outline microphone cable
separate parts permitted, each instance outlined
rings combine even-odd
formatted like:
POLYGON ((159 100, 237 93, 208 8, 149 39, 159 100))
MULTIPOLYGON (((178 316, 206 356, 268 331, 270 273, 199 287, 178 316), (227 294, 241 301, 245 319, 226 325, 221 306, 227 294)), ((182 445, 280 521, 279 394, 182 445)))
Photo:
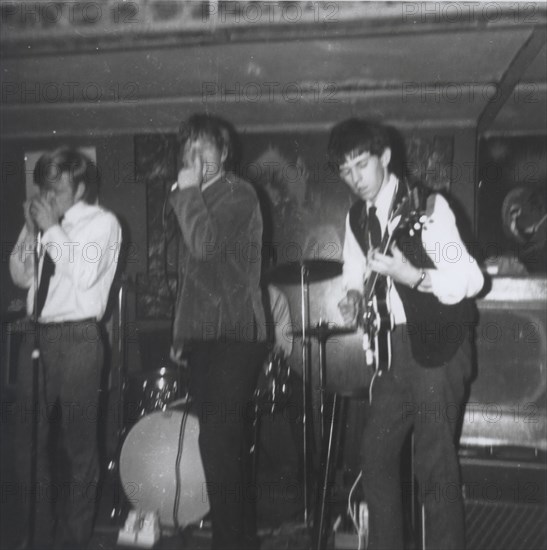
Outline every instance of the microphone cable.
POLYGON ((189 410, 189 404, 188 402, 183 410, 183 414, 180 425, 177 454, 175 462, 175 479, 176 483, 175 490, 175 495, 173 509, 173 521, 177 533, 180 529, 178 518, 178 514, 179 508, 182 483, 181 476, 180 467, 184 445, 184 438, 189 410))
MULTIPOLYGON (((163 237, 162 242, 163 269, 165 282, 168 293, 171 299, 171 303, 174 303, 176 299, 175 295, 171 289, 169 274, 168 249, 170 243, 175 236, 178 248, 178 238, 180 234, 176 229, 170 232, 169 229, 169 219, 173 217, 173 212, 172 207, 168 213, 168 202, 171 189, 169 185, 166 185, 162 209, 162 213, 161 217, 163 237)), ((178 272, 178 256, 177 254, 175 267, 178 272)))

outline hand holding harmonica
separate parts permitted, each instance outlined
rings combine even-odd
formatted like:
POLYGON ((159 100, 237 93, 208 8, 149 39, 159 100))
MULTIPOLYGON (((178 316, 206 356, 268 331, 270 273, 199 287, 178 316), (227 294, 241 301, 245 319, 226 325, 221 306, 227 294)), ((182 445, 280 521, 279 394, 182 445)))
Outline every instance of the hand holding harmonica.
POLYGON ((176 183, 172 185, 172 191, 177 188, 181 190, 187 188, 194 187, 200 187, 203 180, 203 160, 200 149, 197 147, 197 143, 192 143, 188 150, 184 152, 184 166, 179 171, 176 183))

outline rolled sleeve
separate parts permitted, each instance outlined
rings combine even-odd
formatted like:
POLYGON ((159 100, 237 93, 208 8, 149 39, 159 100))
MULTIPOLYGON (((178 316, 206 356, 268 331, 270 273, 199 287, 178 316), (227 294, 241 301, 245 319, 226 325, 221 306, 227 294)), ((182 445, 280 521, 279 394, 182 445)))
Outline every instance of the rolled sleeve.
POLYGON ((464 299, 477 295, 484 283, 484 279, 477 261, 471 256, 462 240, 456 225, 455 217, 446 200, 440 195, 435 195, 435 202, 433 212, 424 226, 422 232, 422 240, 425 250, 435 267, 427 270, 431 281, 431 290, 440 302, 448 305, 457 303, 464 299))
POLYGON ((33 281, 34 271, 34 249, 36 245, 36 238, 28 232, 26 226, 24 226, 11 253, 9 263, 10 274, 14 283, 21 288, 27 289, 31 287, 33 281))
POLYGON ((342 278, 343 282, 344 291, 356 290, 362 293, 364 286, 364 279, 367 272, 367 261, 360 247, 351 230, 349 223, 349 217, 347 215, 343 248, 343 255, 344 261, 342 278))

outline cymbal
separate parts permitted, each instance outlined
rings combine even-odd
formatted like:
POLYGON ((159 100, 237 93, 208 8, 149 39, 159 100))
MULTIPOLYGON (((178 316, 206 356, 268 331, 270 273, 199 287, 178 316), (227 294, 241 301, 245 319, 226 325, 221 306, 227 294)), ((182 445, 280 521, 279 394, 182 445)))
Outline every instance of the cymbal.
POLYGON ((287 262, 271 269, 266 276, 269 282, 284 284, 299 284, 301 281, 301 271, 304 266, 306 269, 308 282, 317 282, 336 277, 342 273, 343 262, 332 260, 315 259, 317 260, 310 259, 299 262, 287 262))
MULTIPOLYGON (((316 338, 319 340, 323 340, 331 336, 337 335, 352 334, 356 332, 356 327, 336 326, 330 326, 326 323, 321 323, 309 328, 305 331, 307 336, 316 338)), ((302 329, 292 331, 291 334, 296 337, 300 337, 304 334, 302 329)))

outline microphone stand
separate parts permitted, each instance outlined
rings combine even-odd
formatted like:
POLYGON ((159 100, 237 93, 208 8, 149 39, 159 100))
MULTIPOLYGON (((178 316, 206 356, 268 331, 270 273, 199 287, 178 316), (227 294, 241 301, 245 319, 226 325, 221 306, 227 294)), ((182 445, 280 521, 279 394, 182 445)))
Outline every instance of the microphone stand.
POLYGON ((309 525, 309 502, 310 498, 309 491, 309 441, 308 428, 309 398, 308 380, 309 374, 309 343, 307 334, 309 326, 309 271, 307 265, 303 262, 300 267, 301 303, 302 337, 302 382, 303 386, 302 390, 303 406, 302 424, 303 432, 303 462, 304 490, 304 523, 307 528, 309 525))
POLYGON ((37 496, 38 491, 37 482, 38 425, 39 403, 39 378, 40 356, 40 338, 38 324, 38 298, 39 276, 39 263, 41 252, 41 233, 38 231, 36 235, 36 240, 34 252, 34 303, 32 320, 34 324, 34 344, 31 356, 32 360, 32 394, 33 412, 31 426, 31 446, 30 469, 30 500, 28 514, 29 531, 27 544, 29 549, 34 549, 37 496))
MULTIPOLYGON (((115 455, 110 461, 108 467, 109 473, 117 475, 115 483, 119 483, 120 469, 120 458, 123 444, 127 429, 126 426, 125 402, 127 387, 127 366, 125 354, 125 331, 127 330, 126 321, 126 293, 129 282, 128 276, 123 275, 120 280, 120 285, 117 298, 117 354, 118 382, 117 425, 117 443, 115 451, 115 455)), ((110 512, 110 520, 118 520, 122 514, 122 503, 119 484, 114 491, 112 508, 110 512)))

